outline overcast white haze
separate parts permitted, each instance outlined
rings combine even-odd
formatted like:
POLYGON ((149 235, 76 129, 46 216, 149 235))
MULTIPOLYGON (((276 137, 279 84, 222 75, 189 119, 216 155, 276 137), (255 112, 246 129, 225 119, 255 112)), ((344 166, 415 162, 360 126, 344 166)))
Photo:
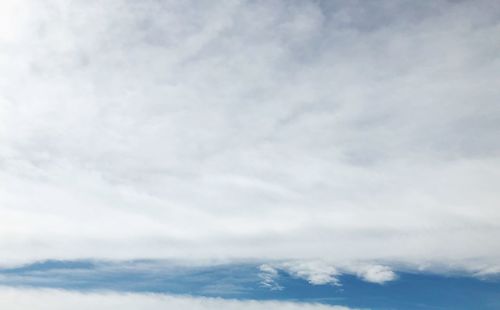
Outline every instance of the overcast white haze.
MULTIPOLYGON (((264 285, 280 290, 273 278, 279 269, 315 284, 338 284, 336 276, 344 271, 370 282, 383 283, 397 278, 397 269, 456 270, 482 275, 500 272, 500 1, 253 1, 1 0, 0 13, 0 266, 46 259, 171 259, 186 263, 259 261, 264 285)), ((117 304, 142 304, 133 309, 183 308, 187 309, 270 309, 271 304, 176 297, 106 294, 110 309, 128 309, 117 304)), ((40 294, 53 301, 51 308, 85 299, 82 309, 95 308, 91 303, 105 304, 103 295, 39 291, 5 290, 0 293, 0 306, 9 298, 23 299, 23 294, 40 294)), ((338 309, 318 305, 282 304, 282 309, 338 309)))

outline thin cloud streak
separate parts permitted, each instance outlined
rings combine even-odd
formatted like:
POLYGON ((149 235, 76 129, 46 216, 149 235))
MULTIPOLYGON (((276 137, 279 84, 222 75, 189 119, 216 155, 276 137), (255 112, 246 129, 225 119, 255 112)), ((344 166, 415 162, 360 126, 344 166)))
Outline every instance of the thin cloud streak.
POLYGON ((42 290, 16 289, 0 288, 0 306, 5 309, 14 310, 23 310, 32 309, 41 310, 48 309, 52 310, 67 309, 86 309, 107 310, 112 309, 135 310, 179 309, 202 310, 213 310, 217 309, 238 310, 277 309, 284 310, 350 310, 346 307, 301 303, 264 301, 247 301, 227 300, 216 298, 198 298, 186 296, 173 296, 153 294, 128 294, 106 293, 81 293, 69 292, 58 290, 42 290))

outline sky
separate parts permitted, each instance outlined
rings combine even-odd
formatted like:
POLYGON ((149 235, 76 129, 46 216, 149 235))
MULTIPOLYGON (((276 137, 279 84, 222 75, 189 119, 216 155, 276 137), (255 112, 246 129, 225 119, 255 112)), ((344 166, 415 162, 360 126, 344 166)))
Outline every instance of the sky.
POLYGON ((213 1, 125 0, 1 0, 0 13, 0 307, 7 309, 156 309, 160 308, 209 309, 461 309, 499 309, 500 287, 500 2, 493 0, 356 1, 326 0, 213 1))

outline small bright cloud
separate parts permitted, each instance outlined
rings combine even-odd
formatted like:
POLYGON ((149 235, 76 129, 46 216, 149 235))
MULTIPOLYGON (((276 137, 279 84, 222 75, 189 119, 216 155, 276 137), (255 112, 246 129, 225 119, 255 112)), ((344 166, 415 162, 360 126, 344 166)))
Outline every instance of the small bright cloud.
POLYGON ((336 286, 340 286, 340 282, 337 277, 341 274, 335 267, 330 264, 320 261, 297 261, 295 262, 289 262, 281 264, 281 268, 288 272, 290 275, 307 280, 310 283, 314 285, 320 285, 331 284, 336 286))
POLYGON ((387 266, 375 265, 363 265, 365 266, 360 266, 356 268, 356 274, 363 280, 367 282, 382 284, 386 282, 392 281, 397 278, 396 274, 387 266))

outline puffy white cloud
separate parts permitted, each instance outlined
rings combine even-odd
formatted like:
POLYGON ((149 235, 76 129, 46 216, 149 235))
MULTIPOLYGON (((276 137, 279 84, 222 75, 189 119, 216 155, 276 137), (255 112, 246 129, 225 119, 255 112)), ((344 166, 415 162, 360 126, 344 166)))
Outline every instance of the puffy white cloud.
POLYGON ((340 275, 336 268, 330 264, 320 261, 297 261, 295 262, 290 262, 284 263, 280 266, 293 276, 307 280, 310 283, 316 285, 322 285, 327 284, 340 285, 340 283, 336 276, 340 275))
POLYGON ((396 274, 387 266, 375 265, 363 265, 355 267, 356 273, 359 277, 365 281, 370 282, 382 284, 386 282, 392 281, 397 278, 396 274))
POLYGON ((82 309, 109 310, 113 309, 136 310, 178 309, 201 310, 248 310, 267 309, 300 310, 349 310, 347 307, 302 303, 262 301, 244 301, 228 300, 216 298, 202 298, 173 296, 150 294, 127 294, 105 293, 78 293, 55 290, 4 289, 0 289, 0 306, 2 309, 17 310, 26 310, 30 309, 39 310, 56 310, 69 309, 78 310, 82 309))
POLYGON ((356 264, 351 262, 347 264, 334 263, 322 260, 303 260, 301 261, 295 261, 270 264, 264 264, 260 266, 262 282, 262 285, 271 289, 275 287, 282 288, 279 284, 278 278, 279 274, 279 270, 286 272, 292 276, 303 279, 314 285, 320 285, 331 284, 337 286, 343 285, 339 279, 340 274, 351 274, 355 275, 364 281, 380 284, 387 282, 392 281, 397 279, 397 275, 390 267, 376 264, 356 264))
MULTIPOLYGON (((19 1, 2 1, 0 9, 0 187, 0 249, 4 260, 93 257, 106 258, 257 259, 304 260, 397 262, 416 265, 439 263, 469 268, 472 259, 486 270, 500 259, 500 211, 498 207, 500 170, 499 52, 500 6, 497 1, 438 1, 426 2, 384 1, 374 4, 346 1, 185 2, 171 1, 19 1)), ((319 283, 336 281, 333 268, 326 273, 298 274, 319 283)), ((390 272, 374 268, 360 275, 375 282, 392 277, 390 272)))

